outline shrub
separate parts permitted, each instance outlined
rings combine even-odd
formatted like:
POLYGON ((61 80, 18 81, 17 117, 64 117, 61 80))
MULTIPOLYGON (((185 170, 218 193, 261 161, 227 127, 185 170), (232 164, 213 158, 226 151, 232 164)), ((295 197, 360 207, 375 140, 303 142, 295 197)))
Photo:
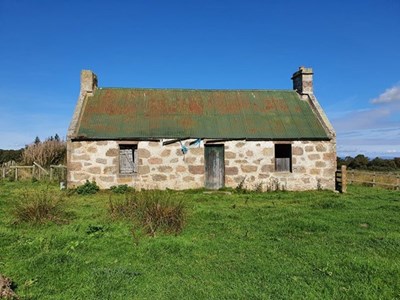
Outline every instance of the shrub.
POLYGON ((99 188, 95 181, 89 182, 89 180, 86 180, 85 184, 82 185, 76 188, 76 192, 81 195, 83 195, 96 194, 99 190, 99 188))
POLYGON ((118 194, 126 194, 124 193, 134 190, 126 184, 123 185, 113 186, 110 187, 110 189, 111 191, 118 194))
POLYGON ((162 231, 165 233, 172 233, 177 234, 182 231, 186 220, 186 213, 182 201, 174 201, 171 196, 170 192, 151 190, 126 194, 125 199, 113 202, 110 195, 109 208, 109 213, 114 218, 125 218, 139 224, 144 229, 146 233, 154 237, 157 231, 162 231))
POLYGON ((62 223, 66 223, 66 215, 63 204, 63 196, 60 192, 56 192, 47 190, 29 190, 22 193, 14 208, 13 213, 16 219, 16 223, 25 222, 36 224, 41 224, 49 222, 62 223))
POLYGON ((23 150, 22 155, 22 160, 23 164, 28 165, 32 165, 34 161, 42 166, 47 167, 52 164, 57 164, 61 163, 65 160, 66 148, 66 144, 64 141, 56 140, 46 140, 48 141, 34 143, 28 146, 23 150))

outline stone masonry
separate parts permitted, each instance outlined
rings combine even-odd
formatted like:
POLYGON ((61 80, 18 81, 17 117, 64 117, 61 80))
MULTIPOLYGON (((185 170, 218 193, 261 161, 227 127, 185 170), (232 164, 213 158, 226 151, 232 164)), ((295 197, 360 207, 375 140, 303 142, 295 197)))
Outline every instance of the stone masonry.
MULTIPOLYGON (((138 167, 138 172, 130 175, 119 174, 119 146, 117 141, 68 141, 68 188, 83 184, 86 180, 95 181, 102 188, 109 188, 114 185, 127 184, 138 189, 187 189, 204 187, 205 176, 204 157, 204 147, 203 143, 198 147, 189 147, 188 142, 184 143, 189 149, 187 153, 183 154, 178 143, 165 146, 160 142, 153 142, 141 141, 137 143, 138 167)), ((263 190, 278 189, 292 190, 335 189, 336 156, 335 141, 292 141, 292 172, 275 172, 275 166, 274 141, 233 141, 223 142, 225 150, 225 186, 235 188, 242 180, 246 188, 254 189, 260 185, 263 190)))

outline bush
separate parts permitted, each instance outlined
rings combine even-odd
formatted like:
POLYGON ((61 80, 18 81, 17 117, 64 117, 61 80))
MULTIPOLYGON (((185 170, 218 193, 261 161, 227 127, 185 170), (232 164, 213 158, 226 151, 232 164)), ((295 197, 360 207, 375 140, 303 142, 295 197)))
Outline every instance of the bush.
POLYGON ((113 186, 110 187, 110 189, 111 191, 118 194, 124 194, 133 190, 133 189, 126 184, 123 185, 113 186))
POLYGON ((25 148, 22 154, 22 160, 23 164, 27 165, 31 165, 35 162, 44 167, 48 167, 52 164, 56 164, 63 163, 65 159, 66 149, 66 144, 64 141, 56 140, 46 140, 48 141, 34 143, 30 145, 25 148))
POLYGON ((146 233, 154 237, 157 231, 162 231, 165 233, 172 233, 177 234, 181 232, 184 226, 186 219, 186 213, 182 201, 175 202, 172 198, 171 193, 162 191, 150 190, 126 194, 125 199, 119 201, 113 202, 110 195, 109 208, 109 213, 114 218, 123 218, 128 219, 140 225, 144 229, 146 233))
POLYGON ((88 181, 90 180, 86 180, 85 184, 82 185, 76 188, 76 192, 81 195, 83 195, 96 194, 99 190, 99 188, 95 181, 91 182, 88 181))
POLYGON ((47 190, 32 190, 28 191, 24 191, 20 196, 20 198, 15 206, 13 213, 16 219, 16 223, 25 222, 36 224, 41 224, 49 222, 62 223, 66 223, 66 215, 63 204, 63 195, 59 192, 55 192, 47 190))

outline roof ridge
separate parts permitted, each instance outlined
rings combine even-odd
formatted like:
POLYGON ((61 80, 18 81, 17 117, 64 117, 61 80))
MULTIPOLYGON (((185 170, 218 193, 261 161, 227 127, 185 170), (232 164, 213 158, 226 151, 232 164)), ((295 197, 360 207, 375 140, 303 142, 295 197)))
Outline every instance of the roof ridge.
POLYGON ((295 90, 289 89, 250 89, 252 88, 246 89, 210 89, 182 88, 145 88, 137 87, 133 88, 123 87, 100 87, 97 89, 102 90, 110 89, 117 90, 151 90, 164 91, 162 90, 169 91, 240 91, 249 92, 256 91, 283 92, 296 92, 295 90))

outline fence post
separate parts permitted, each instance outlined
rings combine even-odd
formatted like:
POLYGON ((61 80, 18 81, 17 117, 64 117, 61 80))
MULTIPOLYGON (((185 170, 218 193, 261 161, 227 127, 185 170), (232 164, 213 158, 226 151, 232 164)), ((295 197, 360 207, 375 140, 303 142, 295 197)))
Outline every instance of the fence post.
POLYGON ((399 190, 400 190, 400 180, 399 182, 400 175, 397 175, 397 184, 396 189, 399 190))
POLYGON ((5 176, 5 166, 2 166, 2 177, 4 180, 5 176))
POLYGON ((373 178, 372 183, 373 181, 372 186, 375 187, 376 185, 376 172, 373 172, 373 178))
POLYGON ((342 178, 341 191, 342 193, 346 193, 347 191, 347 169, 346 165, 342 165, 341 168, 342 178))
POLYGON ((18 181, 18 169, 16 165, 15 170, 15 181, 18 181))
POLYGON ((53 170, 54 170, 52 166, 50 166, 50 181, 54 180, 53 179, 53 170))

